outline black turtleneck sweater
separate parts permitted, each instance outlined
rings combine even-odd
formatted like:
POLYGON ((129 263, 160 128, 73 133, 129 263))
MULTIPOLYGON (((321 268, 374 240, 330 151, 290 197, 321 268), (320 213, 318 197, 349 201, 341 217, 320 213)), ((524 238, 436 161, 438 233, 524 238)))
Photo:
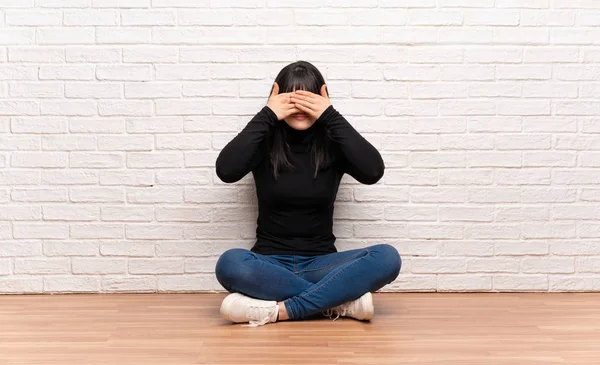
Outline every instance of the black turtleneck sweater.
POLYGON ((278 120, 276 114, 266 105, 256 114, 240 133, 223 148, 216 161, 216 173, 223 182, 232 183, 238 181, 252 170, 255 182, 259 209, 256 233, 257 240, 251 251, 262 254, 321 255, 337 251, 334 244, 336 238, 332 232, 334 203, 342 176, 345 172, 364 184, 375 184, 384 174, 384 163, 380 154, 375 147, 362 137, 340 113, 331 104, 322 114, 315 123, 323 123, 330 132, 335 159, 334 163, 328 168, 319 171, 315 180, 308 144, 314 136, 315 130, 314 125, 306 130, 302 131, 292 128, 284 120, 278 120), (269 159, 263 144, 276 123, 281 123, 292 154, 292 163, 296 167, 291 171, 282 171, 277 180, 274 179, 269 159))

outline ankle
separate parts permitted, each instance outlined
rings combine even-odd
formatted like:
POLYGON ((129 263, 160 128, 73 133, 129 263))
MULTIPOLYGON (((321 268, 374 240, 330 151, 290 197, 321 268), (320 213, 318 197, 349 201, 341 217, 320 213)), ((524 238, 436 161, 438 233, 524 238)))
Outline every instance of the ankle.
POLYGON ((279 308, 278 319, 278 321, 282 321, 290 319, 286 309, 284 302, 278 302, 277 304, 279 308))

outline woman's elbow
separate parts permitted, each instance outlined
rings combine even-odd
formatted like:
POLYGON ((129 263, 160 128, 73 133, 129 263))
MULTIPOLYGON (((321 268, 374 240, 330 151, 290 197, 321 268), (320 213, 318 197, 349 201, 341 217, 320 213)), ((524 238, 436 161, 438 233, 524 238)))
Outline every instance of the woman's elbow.
POLYGON ((232 170, 231 169, 227 169, 221 162, 222 161, 217 160, 215 167, 217 177, 222 181, 226 183, 233 183, 238 181, 242 178, 232 170))
POLYGON ((369 174, 365 175, 362 180, 362 183, 368 185, 372 185, 380 181, 384 174, 385 167, 382 164, 381 166, 377 168, 372 170, 369 174))
POLYGON ((216 173, 220 180, 226 183, 234 183, 240 180, 242 178, 238 176, 238 175, 231 172, 224 172, 223 170, 216 168, 216 173))

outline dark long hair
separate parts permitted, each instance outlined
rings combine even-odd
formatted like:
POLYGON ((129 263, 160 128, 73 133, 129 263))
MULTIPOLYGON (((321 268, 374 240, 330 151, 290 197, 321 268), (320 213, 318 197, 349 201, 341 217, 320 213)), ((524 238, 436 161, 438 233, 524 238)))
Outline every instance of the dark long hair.
MULTIPOLYGON (((325 82, 323 77, 319 70, 313 65, 306 61, 297 61, 286 66, 280 71, 275 80, 279 86, 279 93, 284 93, 291 92, 295 89, 303 89, 320 95, 320 89, 325 82)), ((280 172, 286 170, 293 170, 294 166, 290 161, 291 154, 289 145, 285 137, 284 125, 285 121, 279 121, 274 127, 267 139, 267 145, 274 178, 277 179, 280 172)), ((329 132, 322 123, 315 123, 309 128, 315 128, 314 132, 314 136, 311 140, 309 148, 310 148, 311 160, 315 169, 313 178, 316 178, 318 171, 325 168, 329 167, 333 161, 333 157, 329 132)), ((274 84, 269 94, 273 91, 274 84)))

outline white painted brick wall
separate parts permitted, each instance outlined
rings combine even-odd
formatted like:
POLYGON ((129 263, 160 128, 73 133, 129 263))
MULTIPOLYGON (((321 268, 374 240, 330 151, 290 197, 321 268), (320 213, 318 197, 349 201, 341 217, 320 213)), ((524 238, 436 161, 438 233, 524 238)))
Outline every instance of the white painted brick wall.
POLYGON ((364 186, 345 175, 338 193, 334 227, 339 251, 379 243, 393 244, 403 256, 402 274, 383 291, 600 291, 600 0, 363 0, 359 1, 209 0, 0 0, 0 293, 137 292, 177 292, 223 290, 214 277, 214 266, 220 254, 231 247, 252 247, 257 211, 252 175, 231 186, 220 181, 213 170, 219 152, 265 103, 273 80, 282 67, 298 59, 314 63, 326 77, 334 106, 381 152, 387 166, 384 178, 374 186, 364 186))

